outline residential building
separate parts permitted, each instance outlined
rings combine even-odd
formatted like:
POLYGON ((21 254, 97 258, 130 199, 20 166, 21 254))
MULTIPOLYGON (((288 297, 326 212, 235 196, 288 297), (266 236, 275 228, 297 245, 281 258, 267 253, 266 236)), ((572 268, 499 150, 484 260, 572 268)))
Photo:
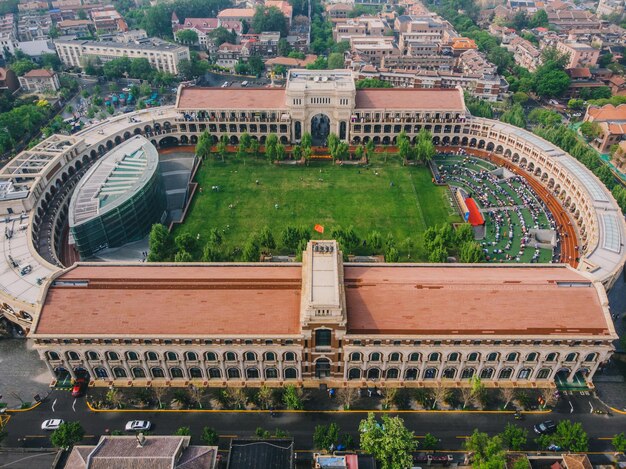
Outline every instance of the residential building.
POLYGON ((616 107, 612 105, 608 104, 601 107, 595 106, 589 106, 585 116, 584 121, 595 122, 599 124, 602 134, 590 143, 602 153, 607 153, 612 146, 620 144, 622 140, 626 139, 626 104, 622 104, 616 107))
POLYGON ((534 45, 524 38, 516 37, 512 39, 507 47, 507 49, 513 53, 516 63, 521 66, 526 68, 530 71, 535 71, 540 64, 541 52, 534 45))
POLYGON ((600 54, 600 50, 589 45, 576 42, 558 42, 556 45, 556 49, 563 54, 568 54, 569 58, 566 68, 589 67, 595 67, 597 63, 600 54))
POLYGON ((514 29, 492 23, 489 27, 489 32, 500 40, 503 45, 509 44, 511 40, 515 38, 517 35, 514 29))
POLYGON ((600 0, 598 4, 596 12, 598 16, 623 15, 625 7, 623 0, 600 0))
POLYGON ((222 43, 217 49, 215 57, 215 63, 221 67, 227 68, 230 70, 234 70, 236 64, 241 60, 249 56, 247 49, 244 44, 238 44, 222 43))
POLYGON ((392 55, 400 55, 400 51, 394 46, 392 37, 384 36, 354 36, 350 38, 351 52, 358 55, 368 63, 380 68, 383 58, 392 55))
POLYGON ((112 9, 96 10, 91 11, 91 17, 96 31, 100 33, 121 32, 128 31, 128 26, 123 18, 116 10, 111 8, 112 9))
POLYGON ((23 91, 33 93, 52 93, 56 91, 61 87, 57 73, 51 70, 43 69, 36 69, 28 72, 19 78, 20 87, 23 91))
POLYGON ((454 56, 459 56, 464 53, 471 50, 477 50, 476 42, 468 38, 462 37, 454 37, 450 43, 450 47, 454 56))
POLYGON ((47 14, 24 14, 19 16, 18 29, 18 37, 20 41, 47 40, 49 37, 49 33, 52 22, 50 14, 46 13, 47 14))
POLYGON ((15 15, 8 13, 0 17, 0 58, 5 60, 10 56, 14 55, 17 48, 18 38, 17 23, 16 25, 15 15))
POLYGON ((258 55, 265 58, 270 58, 278 56, 278 43, 280 39, 280 32, 263 32, 259 34, 250 34, 242 36, 242 44, 245 44, 249 52, 249 55, 258 55))
POLYGON ((267 468, 278 469, 293 469, 295 466, 295 455, 293 438, 273 438, 268 440, 260 439, 252 439, 232 438, 230 444, 226 469, 233 469, 267 468))
POLYGON ((64 467, 66 469, 117 468, 126 467, 136 469, 183 469, 192 468, 215 469, 218 464, 218 446, 200 446, 190 445, 191 436, 161 436, 151 435, 147 436, 142 433, 138 435, 110 436, 102 436, 96 445, 75 445, 72 450, 64 467))
POLYGON ((217 18, 223 21, 245 21, 250 25, 255 13, 255 9, 251 8, 228 8, 223 10, 218 13, 217 18))
POLYGON ((326 14, 327 18, 333 22, 341 21, 346 19, 349 17, 349 13, 353 10, 353 5, 346 3, 330 3, 325 5, 326 14))
POLYGON ((0 68, 0 91, 8 91, 12 93, 18 90, 20 86, 17 76, 14 71, 9 68, 0 68))
POLYGON ((415 71, 426 70, 451 71, 458 59, 449 54, 445 55, 439 53, 438 47, 433 44, 427 43, 411 43, 408 45, 409 55, 386 55, 382 58, 381 67, 389 70, 400 71, 415 71))
POLYGON ((265 61, 266 69, 271 70, 277 66, 283 66, 287 70, 295 69, 304 68, 309 64, 314 63, 317 58, 317 55, 311 54, 307 54, 304 59, 299 59, 281 56, 269 59, 265 61))
POLYGON ((84 67, 86 59, 98 57, 100 61, 105 62, 117 58, 126 56, 132 58, 147 58, 151 65, 159 71, 178 74, 178 65, 180 61, 185 59, 189 60, 190 56, 188 47, 167 42, 157 38, 150 38, 139 42, 127 44, 109 41, 70 40, 62 39, 55 41, 55 46, 60 59, 66 66, 84 67))
POLYGON ((497 75, 497 68, 495 65, 488 61, 484 53, 472 49, 463 53, 458 57, 457 64, 457 68, 465 74, 480 73, 484 75, 497 75))
POLYGON ((40 1, 27 1, 25 2, 19 2, 18 6, 18 10, 20 13, 25 12, 44 11, 49 9, 49 5, 48 2, 40 1))
POLYGON ((601 27, 601 22, 594 15, 587 11, 581 10, 553 10, 546 8, 549 23, 559 30, 566 31, 585 28, 599 31, 601 27))
POLYGON ((80 37, 90 34, 90 29, 93 23, 89 20, 78 20, 72 19, 70 20, 63 20, 57 23, 57 28, 61 36, 67 36, 72 35, 80 37))

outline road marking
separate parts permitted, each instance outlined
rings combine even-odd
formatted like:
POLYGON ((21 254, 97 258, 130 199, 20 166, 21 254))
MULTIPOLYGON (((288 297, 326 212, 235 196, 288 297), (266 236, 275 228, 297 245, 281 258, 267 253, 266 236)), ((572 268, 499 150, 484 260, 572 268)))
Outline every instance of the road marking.
POLYGON ((74 399, 74 401, 72 407, 73 411, 76 412, 75 406, 77 401, 77 399, 74 399))
POLYGON ((222 438, 236 438, 239 436, 235 434, 233 435, 223 434, 225 435, 220 434, 219 437, 222 438))
POLYGON ((27 435, 23 438, 48 438, 48 436, 46 435, 27 435))
POLYGON ((470 438, 470 436, 456 436, 457 439, 465 439, 470 438))
POLYGON ((599 437, 596 439, 601 440, 613 440, 613 437, 599 437))
POLYGON ((52 411, 55 412, 55 406, 57 402, 57 401, 56 397, 52 404, 52 411))

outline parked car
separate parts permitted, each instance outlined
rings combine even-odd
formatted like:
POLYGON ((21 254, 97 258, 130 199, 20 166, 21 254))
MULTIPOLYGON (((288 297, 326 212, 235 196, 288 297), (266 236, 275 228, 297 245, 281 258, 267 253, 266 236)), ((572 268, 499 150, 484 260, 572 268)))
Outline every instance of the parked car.
POLYGON ((51 431, 56 430, 65 422, 61 419, 48 419, 50 420, 46 420, 41 424, 41 428, 42 430, 51 431))
POLYGON ((134 420, 126 423, 125 430, 128 431, 146 431, 150 430, 151 426, 152 426, 150 421, 134 420))
POLYGON ((541 423, 537 424, 533 427, 535 432, 536 433, 540 435, 554 433, 556 430, 556 425, 554 421, 548 420, 541 423))
POLYGON ((85 393, 88 385, 87 381, 83 378, 78 378, 75 382, 71 393, 72 397, 82 397, 85 393))

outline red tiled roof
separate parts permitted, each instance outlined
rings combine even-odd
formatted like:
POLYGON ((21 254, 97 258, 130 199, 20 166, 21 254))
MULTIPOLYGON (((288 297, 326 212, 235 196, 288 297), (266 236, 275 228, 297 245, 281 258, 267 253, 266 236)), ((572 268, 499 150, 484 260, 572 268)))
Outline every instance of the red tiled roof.
POLYGON ((27 72, 24 76, 24 77, 29 78, 49 78, 53 76, 54 76, 54 72, 52 72, 46 69, 37 69, 27 72))
POLYGON ((203 110, 222 109, 229 110, 233 109, 264 110, 286 109, 285 98, 285 89, 253 88, 240 89, 228 88, 206 88, 194 87, 192 88, 183 88, 178 99, 177 108, 184 110, 203 110))
POLYGON ((452 111, 465 112, 465 107, 463 97, 461 93, 458 89, 361 89, 356 91, 356 109, 418 109, 424 111, 434 110, 445 111, 452 111))
POLYGON ((587 112, 589 116, 593 117, 594 122, 595 121, 622 120, 626 120, 626 104, 622 104, 616 107, 610 104, 607 104, 601 107, 594 106, 590 106, 587 112))

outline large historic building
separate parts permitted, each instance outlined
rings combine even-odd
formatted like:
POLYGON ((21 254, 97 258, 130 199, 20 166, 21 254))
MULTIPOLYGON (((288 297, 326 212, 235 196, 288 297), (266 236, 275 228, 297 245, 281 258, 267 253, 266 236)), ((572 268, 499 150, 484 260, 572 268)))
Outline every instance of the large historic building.
POLYGON ((554 380, 586 382, 610 356, 615 335, 603 286, 567 266, 344 264, 335 241, 310 241, 301 264, 257 264, 137 265, 78 264, 56 277, 50 284, 45 302, 31 334, 52 375, 61 380, 89 374, 97 385, 169 385, 280 385, 290 381, 311 387, 323 382, 336 386, 382 383, 419 383, 439 381, 455 385, 467 384, 474 375, 489 383, 549 386, 554 380))
POLYGON ((32 335, 55 376, 62 378, 87 372, 100 383, 154 383, 181 385, 188 381, 226 383, 296 380, 311 386, 324 379, 331 383, 439 379, 455 382, 476 374, 491 382, 549 383, 553 379, 591 378, 598 365, 609 357, 614 336, 603 286, 609 289, 621 273, 626 258, 624 217, 610 192, 586 167, 554 145, 518 127, 468 114, 461 89, 356 89, 350 71, 291 70, 286 89, 179 88, 177 104, 116 116, 69 136, 55 135, 16 156, 0 170, 0 212, 6 233, 0 240, 0 313, 32 335), (468 148, 498 157, 512 169, 532 179, 559 200, 575 231, 579 257, 576 270, 565 266, 466 266, 342 265, 333 242, 310 246, 302 265, 80 265, 66 269, 61 260, 72 195, 91 166, 138 134, 155 147, 195 143, 205 130, 216 138, 226 134, 234 144, 245 131, 263 143, 269 133, 276 133, 284 144, 297 142, 310 131, 316 143, 323 143, 331 132, 351 143, 393 143, 402 130, 413 139, 422 128, 430 131, 437 146, 468 148))

